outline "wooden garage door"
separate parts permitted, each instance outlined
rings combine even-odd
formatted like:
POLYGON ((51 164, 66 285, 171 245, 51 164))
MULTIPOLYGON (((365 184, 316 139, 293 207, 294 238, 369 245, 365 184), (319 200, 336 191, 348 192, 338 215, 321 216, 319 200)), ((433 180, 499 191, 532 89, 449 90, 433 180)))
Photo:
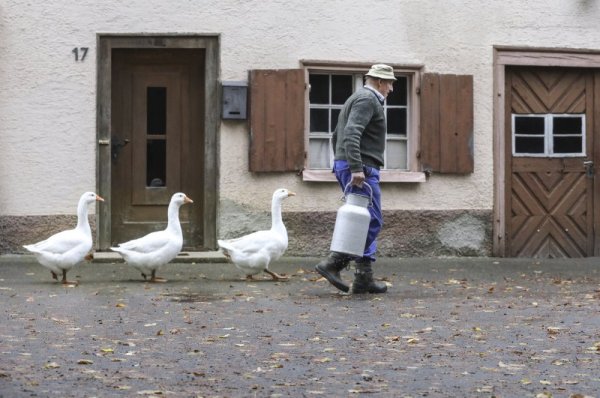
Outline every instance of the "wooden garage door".
POLYGON ((593 256, 594 252, 594 210, 593 206, 594 170, 593 159, 594 73, 585 69, 559 68, 513 67, 506 70, 506 160, 506 182, 507 246, 510 256, 521 257, 552 258, 593 256))

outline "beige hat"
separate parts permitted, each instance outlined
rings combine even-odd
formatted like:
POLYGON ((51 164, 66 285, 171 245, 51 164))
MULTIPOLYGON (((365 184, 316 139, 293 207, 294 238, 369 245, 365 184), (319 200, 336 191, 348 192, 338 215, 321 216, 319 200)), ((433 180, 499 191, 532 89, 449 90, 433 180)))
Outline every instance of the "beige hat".
POLYGON ((396 80, 392 67, 384 64, 374 64, 371 68, 366 75, 377 78, 387 80, 396 80))

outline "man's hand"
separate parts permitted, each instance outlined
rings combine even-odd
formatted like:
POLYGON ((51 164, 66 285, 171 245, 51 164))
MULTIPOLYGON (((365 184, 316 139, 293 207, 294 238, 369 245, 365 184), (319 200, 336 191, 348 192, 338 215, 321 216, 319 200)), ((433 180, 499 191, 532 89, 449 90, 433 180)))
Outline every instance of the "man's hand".
POLYGON ((365 177, 364 173, 361 171, 359 172, 352 172, 351 176, 352 176, 350 183, 353 186, 357 186, 361 189, 364 181, 365 181, 365 177))

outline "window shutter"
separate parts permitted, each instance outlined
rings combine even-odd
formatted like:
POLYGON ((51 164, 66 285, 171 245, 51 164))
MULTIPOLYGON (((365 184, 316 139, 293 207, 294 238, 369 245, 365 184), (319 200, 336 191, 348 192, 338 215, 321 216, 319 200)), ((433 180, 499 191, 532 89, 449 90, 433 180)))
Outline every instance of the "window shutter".
POLYGON ((250 70, 250 143, 249 166, 251 172, 301 171, 304 166, 304 129, 305 85, 304 72, 301 68, 287 70, 250 70))
POLYGON ((465 174, 474 172, 473 147, 473 75, 445 75, 428 73, 423 75, 421 86, 421 109, 420 162, 423 170, 441 173, 448 173, 465 174))

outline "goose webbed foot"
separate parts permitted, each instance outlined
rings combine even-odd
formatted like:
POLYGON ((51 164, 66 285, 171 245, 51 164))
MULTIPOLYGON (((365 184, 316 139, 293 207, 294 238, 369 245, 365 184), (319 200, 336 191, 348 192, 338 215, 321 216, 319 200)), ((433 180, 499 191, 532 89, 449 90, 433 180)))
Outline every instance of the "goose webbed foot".
POLYGON ((156 277, 155 272, 156 271, 152 271, 151 278, 149 281, 149 282, 154 283, 162 283, 167 282, 167 279, 162 278, 160 277, 156 277))
POLYGON ((267 269, 265 269, 264 272, 268 273, 272 278, 275 281, 285 281, 289 280, 289 277, 285 275, 280 275, 267 269))
POLYGON ((55 272, 51 271, 51 274, 53 279, 58 281, 58 276, 55 272))
POLYGON ((78 285, 78 281, 68 281, 66 277, 67 272, 68 271, 64 270, 62 272, 62 284, 66 286, 71 286, 78 285))

